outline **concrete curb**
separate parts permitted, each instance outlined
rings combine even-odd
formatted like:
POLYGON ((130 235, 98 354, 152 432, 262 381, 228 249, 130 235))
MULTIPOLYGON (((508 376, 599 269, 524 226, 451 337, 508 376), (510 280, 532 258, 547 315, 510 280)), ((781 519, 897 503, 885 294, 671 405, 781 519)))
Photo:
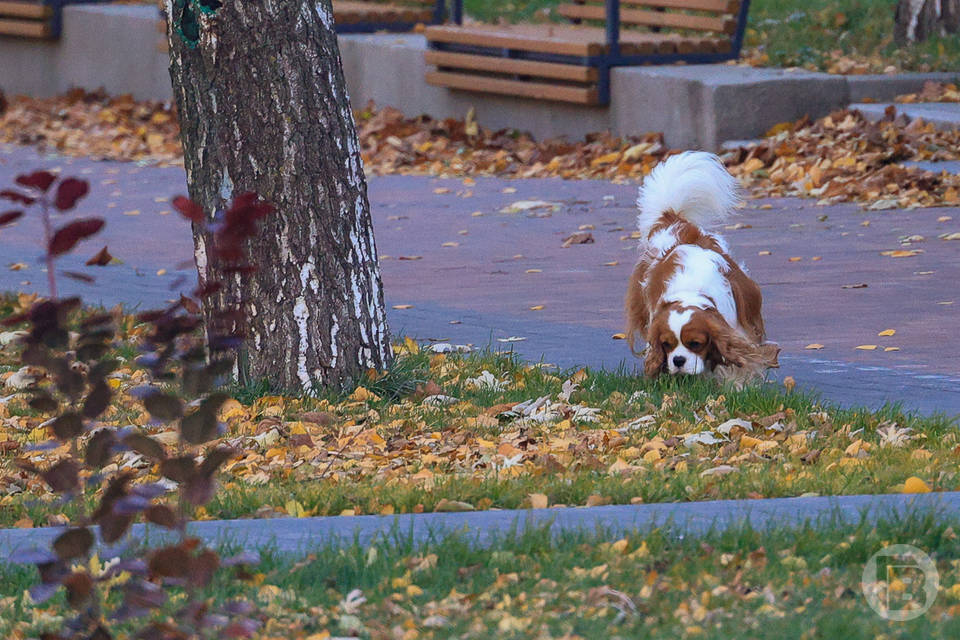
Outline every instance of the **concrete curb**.
POLYGON ((960 103, 857 103, 850 106, 860 111, 869 119, 874 121, 882 119, 885 114, 885 110, 891 106, 895 108, 899 114, 903 114, 912 119, 920 118, 927 122, 934 124, 939 130, 950 130, 960 128, 960 103))
MULTIPOLYGON (((864 99, 892 100, 896 95, 918 91, 927 80, 955 81, 960 73, 841 76, 803 71, 723 65, 621 67, 612 73, 612 105, 608 108, 580 106, 436 88, 425 84, 424 37, 416 34, 340 35, 341 56, 350 94, 357 107, 371 101, 395 107, 409 115, 427 114, 438 118, 463 117, 472 106, 481 124, 494 129, 511 128, 529 131, 539 138, 566 136, 578 140, 587 134, 607 130, 621 136, 661 130, 670 146, 717 149, 724 140, 758 137, 775 124, 804 116, 817 117, 864 99)), ((131 93, 137 98, 171 100, 167 53, 160 50, 159 16, 154 6, 76 5, 65 7, 63 37, 54 43, 0 37, 0 85, 6 92, 48 97, 74 87, 103 88, 112 93, 131 93)))
MULTIPOLYGON (((665 527, 672 535, 701 535, 710 531, 748 525, 755 529, 773 530, 806 524, 829 526, 849 526, 864 520, 868 522, 932 514, 943 522, 960 522, 960 492, 910 495, 886 495, 730 500, 692 503, 470 512, 413 514, 390 516, 344 516, 255 520, 204 521, 190 524, 190 532, 211 544, 229 544, 252 550, 268 548, 284 554, 302 555, 326 546, 368 545, 394 541, 422 544, 434 542, 452 535, 461 535, 478 545, 495 544, 498 538, 534 529, 549 528, 554 535, 565 533, 596 533, 611 540, 632 532, 643 532, 665 527)), ((48 546, 63 529, 59 527, 0 531, 0 562, 7 560, 13 552, 48 546)), ((164 535, 159 529, 136 525, 126 544, 100 549, 107 556, 147 537, 155 542, 164 535)))

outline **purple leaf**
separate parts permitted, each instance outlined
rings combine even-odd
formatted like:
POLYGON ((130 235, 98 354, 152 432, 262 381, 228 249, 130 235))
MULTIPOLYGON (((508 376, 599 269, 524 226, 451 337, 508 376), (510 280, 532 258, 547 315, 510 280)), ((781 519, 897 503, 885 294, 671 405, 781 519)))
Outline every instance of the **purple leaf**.
POLYGON ((73 178, 66 178, 58 186, 56 198, 54 204, 56 208, 62 212, 72 209, 80 199, 87 195, 89 191, 89 185, 86 181, 73 178))
POLYGON ((0 227, 11 223, 23 216, 24 212, 19 210, 12 210, 0 214, 0 227))
POLYGON ((172 206, 185 218, 195 223, 201 223, 204 219, 204 213, 202 208, 197 204, 185 196, 177 196, 172 201, 172 206))
POLYGON ((44 193, 56 179, 55 175, 46 171, 38 171, 31 174, 25 174, 16 177, 15 182, 21 185, 37 189, 44 193))
POLYGON ((99 218, 87 218, 85 219, 80 219, 70 223, 56 231, 50 241, 48 251, 51 256, 57 256, 69 251, 81 240, 97 233, 102 229, 106 222, 99 218))
POLYGON ((7 199, 11 201, 27 205, 33 204, 36 200, 36 198, 23 194, 17 191, 7 189, 0 191, 0 198, 7 199))

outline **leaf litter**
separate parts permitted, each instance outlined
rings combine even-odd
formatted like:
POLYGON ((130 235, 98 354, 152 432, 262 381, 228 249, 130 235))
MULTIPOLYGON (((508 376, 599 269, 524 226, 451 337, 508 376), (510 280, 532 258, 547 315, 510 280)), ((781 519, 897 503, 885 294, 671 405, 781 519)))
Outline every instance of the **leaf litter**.
MULTIPOLYGON (((410 368, 420 382, 404 392, 390 391, 389 374, 372 373, 349 395, 318 398, 271 395, 226 400, 219 412, 223 435, 210 446, 230 446, 240 453, 222 468, 226 495, 244 496, 245 509, 232 515, 327 515, 524 506, 496 496, 516 485, 523 494, 545 494, 548 506, 645 501, 833 493, 902 491, 904 479, 917 476, 935 491, 960 488, 956 462, 960 449, 956 430, 928 421, 825 410, 794 395, 771 395, 762 411, 737 409, 739 392, 718 387, 698 400, 681 386, 661 388, 641 379, 622 377, 612 386, 603 373, 562 372, 489 354, 460 354, 458 347, 437 349, 408 340, 395 346, 401 368, 410 368), (307 497, 311 486, 322 494, 347 492, 332 502, 307 497)), ((0 501, 5 525, 47 524, 49 513, 26 505, 53 500, 44 483, 22 470, 20 464, 54 466, 67 452, 50 439, 50 430, 58 428, 29 403, 50 382, 38 371, 19 367, 16 327, 4 332, 0 352, 0 501)), ((156 412, 167 394, 143 387, 149 376, 129 360, 107 378, 114 395, 101 422, 118 427, 133 425, 146 429, 155 447, 170 449, 176 440, 172 426, 152 426, 148 405, 156 412)), ((161 478, 156 463, 134 450, 114 463, 148 483, 161 478)), ((127 352, 142 340, 146 328, 116 309, 123 332, 117 346, 127 352)), ((19 295, 7 307, 10 314, 33 303, 35 296, 19 295)))
MULTIPOLYGON (((820 204, 854 201, 876 210, 960 204, 960 177, 901 165, 906 161, 960 160, 960 131, 941 131, 920 119, 913 120, 891 108, 880 122, 872 122, 855 110, 842 110, 814 121, 806 118, 774 127, 760 143, 742 145, 723 154, 727 166, 758 196, 795 196, 816 198, 820 204)), ((472 120, 436 119, 424 116, 409 119, 396 109, 370 105, 356 113, 364 165, 369 174, 432 175, 442 177, 478 177, 597 179, 619 182, 636 181, 649 173, 671 150, 658 132, 621 139, 604 133, 587 135, 580 143, 557 139, 537 141, 531 135, 511 129, 488 130, 472 120)), ((129 95, 111 96, 104 93, 73 90, 63 95, 47 99, 15 98, 0 120, 0 142, 37 146, 42 150, 106 159, 182 165, 177 116, 171 104, 133 100, 129 95)), ((545 201, 519 201, 505 208, 510 211, 547 215, 559 205, 545 201)), ((950 84, 903 97, 904 102, 954 95, 955 89, 950 84)))

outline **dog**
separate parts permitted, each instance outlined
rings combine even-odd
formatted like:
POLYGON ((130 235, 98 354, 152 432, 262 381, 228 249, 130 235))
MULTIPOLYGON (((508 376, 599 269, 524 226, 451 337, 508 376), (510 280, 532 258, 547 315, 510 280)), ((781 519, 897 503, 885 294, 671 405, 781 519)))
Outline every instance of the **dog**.
POLYGON ((667 158, 650 173, 639 190, 637 225, 640 237, 640 256, 630 278, 625 303, 627 322, 626 336, 632 352, 640 357, 635 344, 641 336, 647 344, 643 371, 651 378, 663 374, 711 375, 742 384, 763 374, 768 368, 778 368, 779 346, 766 341, 760 288, 730 256, 727 242, 719 235, 705 230, 729 219, 740 200, 736 182, 715 154, 690 151, 667 158))

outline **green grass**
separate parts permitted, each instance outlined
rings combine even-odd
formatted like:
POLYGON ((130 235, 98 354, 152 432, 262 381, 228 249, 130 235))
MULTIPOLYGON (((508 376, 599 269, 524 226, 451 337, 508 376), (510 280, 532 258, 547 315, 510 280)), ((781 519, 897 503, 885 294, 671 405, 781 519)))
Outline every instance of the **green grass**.
MULTIPOLYGON (((875 60, 870 71, 879 72, 891 64, 905 70, 956 70, 960 65, 960 40, 957 36, 935 37, 923 43, 902 49, 895 46, 892 41, 895 0, 752 0, 745 43, 749 47, 762 47, 770 66, 805 66, 828 70, 835 61, 830 52, 838 51, 843 55, 875 60)), ((561 4, 563 0, 465 0, 465 11, 480 21, 504 20, 514 22, 544 19, 551 7, 561 4)))
MULTIPOLYGON (((289 472, 273 474, 266 484, 249 484, 243 476, 223 475, 223 486, 201 516, 220 519, 256 516, 263 509, 283 512, 292 500, 311 515, 337 515, 343 512, 366 513, 435 511, 444 500, 465 502, 479 509, 528 507, 530 494, 546 494, 550 505, 584 505, 591 499, 613 504, 672 502, 812 494, 833 495, 895 492, 909 476, 920 476, 936 490, 957 490, 960 485, 952 451, 959 438, 955 422, 941 416, 926 417, 907 413, 892 405, 877 411, 842 409, 820 403, 815 396, 768 385, 736 389, 721 387, 709 380, 665 377, 652 381, 627 371, 586 371, 583 386, 570 401, 602 410, 604 429, 614 429, 644 415, 657 415, 655 422, 620 432, 637 447, 658 437, 702 430, 696 425, 711 412, 734 416, 788 415, 794 432, 814 434, 823 453, 817 466, 809 466, 780 447, 773 455, 737 462, 738 472, 718 478, 701 473, 743 452, 683 446, 682 440, 665 456, 666 464, 648 464, 636 457, 627 457, 635 470, 616 474, 608 469, 621 454, 582 450, 561 471, 541 462, 511 476, 493 462, 471 472, 442 463, 408 466, 398 479, 371 473, 330 474, 325 461, 291 468, 289 472), (874 448, 864 463, 845 467, 844 450, 857 437, 876 444, 878 426, 891 422, 913 430, 918 444, 900 448, 874 448), (428 467, 436 476, 429 487, 402 479, 428 467), (932 452, 930 458, 914 458, 918 446, 932 452)), ((477 409, 560 394, 562 382, 578 373, 529 366, 514 357, 481 352, 454 360, 458 376, 444 382, 431 367, 431 355, 424 352, 402 355, 388 373, 364 385, 381 397, 364 405, 351 407, 345 394, 288 400, 283 420, 296 421, 299 414, 322 402, 339 416, 338 421, 362 419, 369 410, 377 414, 382 437, 421 437, 434 431, 496 441, 515 428, 504 422, 481 428, 468 422, 477 409), (445 393, 461 399, 459 406, 425 410, 405 399, 417 385, 439 378, 445 393), (487 369, 500 380, 519 381, 500 391, 471 388, 463 380, 487 369)), ((0 526, 10 526, 26 517, 36 526, 47 524, 50 513, 61 513, 74 520, 82 503, 57 504, 51 496, 27 492, 7 498, 0 514, 0 526)), ((234 390, 237 397, 248 405, 271 393, 265 386, 234 390)), ((528 436, 539 443, 562 434, 548 426, 530 431, 528 436)), ((136 410, 122 405, 120 422, 135 420, 136 410)), ((13 416, 27 411, 19 403, 9 403, 13 416)), ((587 423, 575 429, 599 429, 587 423)), ((86 496, 88 508, 95 496, 86 496)))
MULTIPOLYGON (((414 546, 402 533, 368 547, 357 545, 337 550, 321 543, 305 560, 290 560, 266 551, 254 571, 256 586, 218 578, 207 594, 215 602, 244 597, 258 604, 266 638, 297 638, 328 632, 334 636, 433 638, 726 638, 795 639, 956 638, 960 633, 958 594, 960 543, 954 530, 960 523, 918 513, 899 519, 843 527, 829 520, 797 527, 759 530, 744 526, 689 537, 667 529, 635 533, 612 545, 617 537, 605 532, 551 534, 541 529, 501 536, 484 548, 465 535, 414 546), (859 585, 866 559, 888 544, 912 544, 930 555, 937 566, 941 588, 930 612, 914 621, 891 624, 869 609, 859 585), (367 600, 350 608, 343 603, 354 588, 367 600)), ((44 627, 42 619, 63 612, 61 597, 35 610, 23 602, 23 593, 32 580, 32 570, 0 566, 0 635, 35 634, 44 627)))

